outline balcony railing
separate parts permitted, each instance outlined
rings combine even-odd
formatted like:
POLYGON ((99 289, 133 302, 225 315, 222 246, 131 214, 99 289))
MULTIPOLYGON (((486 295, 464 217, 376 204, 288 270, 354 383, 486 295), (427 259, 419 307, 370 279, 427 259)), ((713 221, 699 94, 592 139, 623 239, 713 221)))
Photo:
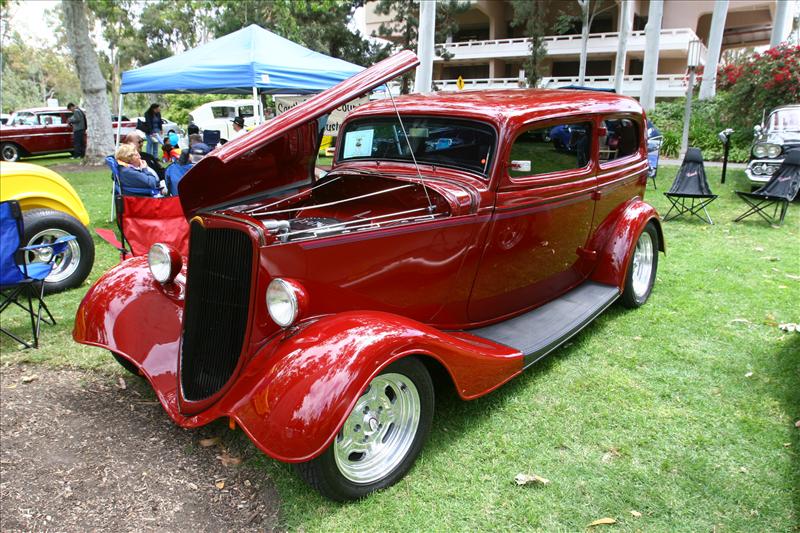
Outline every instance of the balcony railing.
MULTIPOLYGON (((514 38, 512 39, 503 39, 446 43, 439 43, 435 45, 453 55, 450 61, 466 60, 523 58, 529 54, 530 38, 514 38)), ((659 48, 660 52, 677 52, 684 57, 688 51, 689 42, 699 39, 691 28, 661 29, 659 48)), ((558 36, 545 36, 544 41, 548 56, 572 56, 581 54, 581 35, 560 35, 558 36)), ((588 34, 588 50, 590 55, 601 54, 616 54, 619 36, 618 32, 588 34)), ((627 52, 643 52, 645 48, 645 31, 636 31, 629 34, 627 46, 627 52)), ((705 57, 705 46, 701 51, 701 57, 705 57)), ((445 61, 440 57, 435 57, 433 61, 445 61)))
MULTIPOLYGON (((686 80, 684 74, 663 74, 656 77, 656 97, 676 97, 685 96, 686 90, 686 80)), ((525 88, 525 82, 517 78, 476 78, 474 79, 464 79, 464 90, 508 89, 525 88)), ((639 75, 632 75, 623 77, 622 93, 628 96, 640 97, 643 77, 639 75)), ((556 88, 578 84, 579 78, 575 77, 549 77, 543 78, 539 86, 541 88, 556 88)), ((592 88, 614 88, 614 76, 590 76, 585 78, 583 85, 592 88)), ((457 91, 457 80, 449 79, 445 80, 434 80, 435 87, 441 91, 457 91)))

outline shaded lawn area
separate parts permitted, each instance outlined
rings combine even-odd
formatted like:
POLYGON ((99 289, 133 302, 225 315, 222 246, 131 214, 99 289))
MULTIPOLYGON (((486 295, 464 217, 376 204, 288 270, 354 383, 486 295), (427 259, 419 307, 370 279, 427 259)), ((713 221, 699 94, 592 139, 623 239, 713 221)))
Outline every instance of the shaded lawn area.
MULTIPOLYGON (((737 225, 731 222, 745 207, 731 191, 747 188, 743 171, 729 171, 727 185, 719 185, 719 169, 707 168, 712 189, 721 197, 708 208, 717 225, 681 220, 664 224, 668 254, 660 257, 657 285, 647 305, 633 312, 615 305, 573 340, 519 378, 482 399, 464 403, 450 394, 440 394, 431 438, 411 473, 395 487, 356 503, 341 506, 322 499, 302 483, 288 466, 259 455, 256 461, 268 470, 282 494, 282 523, 289 529, 422 531, 509 529, 577 531, 601 516, 616 518, 615 530, 674 531, 788 531, 800 524, 800 430, 793 426, 800 417, 800 334, 780 331, 778 323, 800 322, 800 204, 791 205, 783 228, 773 229, 755 217, 737 225), (535 473, 552 481, 548 486, 514 486, 517 473, 535 473)), ((70 335, 74 313, 84 289, 48 297, 60 325, 44 329, 39 351, 19 351, 5 336, 0 343, 2 363, 25 362, 122 372, 103 350, 73 344, 70 335)), ((94 225, 109 227, 109 171, 63 171, 87 204, 94 225)), ((663 196, 678 169, 661 168, 658 192, 648 185, 647 199, 665 214, 668 204, 663 196)), ((89 282, 118 261, 115 251, 97 239, 97 260, 89 282)), ((5 313, 2 323, 24 334, 24 325, 5 313)))

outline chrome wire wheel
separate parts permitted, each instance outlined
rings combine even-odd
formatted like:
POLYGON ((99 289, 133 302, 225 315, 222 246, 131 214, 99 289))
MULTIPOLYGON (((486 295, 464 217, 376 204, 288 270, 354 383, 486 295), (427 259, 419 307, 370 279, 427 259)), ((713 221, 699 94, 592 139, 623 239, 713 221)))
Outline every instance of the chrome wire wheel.
POLYGON ((654 250, 653 241, 650 235, 647 231, 643 231, 637 241, 632 260, 632 285, 633 291, 637 299, 641 299, 647 296, 651 286, 651 280, 653 271, 654 257, 654 250))
POLYGON ((334 443, 334 457, 337 468, 346 479, 355 484, 369 484, 381 479, 393 471, 407 455, 414 441, 420 421, 421 404, 419 392, 413 382, 403 374, 387 373, 378 376, 370 383, 366 392, 360 397, 353 410, 346 420, 334 443))
MULTIPOLYGON (((63 252, 55 257, 52 270, 46 279, 47 282, 52 283, 60 282, 73 275, 78 268, 81 258, 81 251, 80 246, 77 240, 72 240, 68 244, 63 252)), ((28 245, 50 244, 54 242, 59 238, 70 234, 63 230, 55 228, 50 228, 37 233, 29 240, 28 245)), ((52 252, 52 248, 40 248, 40 249, 28 252, 25 255, 26 264, 30 264, 40 262, 46 263, 51 260, 52 252)))

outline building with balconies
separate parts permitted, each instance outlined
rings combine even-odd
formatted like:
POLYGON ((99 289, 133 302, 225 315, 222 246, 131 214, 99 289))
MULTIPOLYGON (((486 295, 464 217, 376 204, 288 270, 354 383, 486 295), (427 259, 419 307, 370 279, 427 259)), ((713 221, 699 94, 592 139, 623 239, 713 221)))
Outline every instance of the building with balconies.
MULTIPOLYGON (((506 88, 525 86, 524 64, 530 53, 530 39, 524 35, 523 28, 512 26, 513 8, 509 0, 470 0, 468 9, 457 16, 458 31, 443 42, 436 43, 437 49, 448 53, 435 56, 433 74, 434 84, 438 90, 455 90, 459 77, 464 81, 464 89, 506 88)), ((685 95, 687 62, 690 41, 701 40, 701 59, 709 40, 714 0, 664 0, 656 89, 656 97, 676 97, 685 95)), ((548 2, 545 27, 555 28, 557 20, 566 33, 545 36, 546 57, 542 66, 543 76, 541 87, 558 87, 577 83, 581 45, 580 8, 575 0, 531 0, 548 2), (573 22, 565 26, 564 20, 573 22)), ((601 4, 590 28, 586 71, 584 85, 592 87, 613 87, 620 24, 623 11, 620 0, 607 0, 605 5, 601 4)), ((776 0, 730 0, 723 35, 723 49, 761 46, 769 43, 776 9, 776 0)), ((622 87, 623 94, 640 96, 645 45, 645 26, 648 20, 649 0, 630 0, 631 31, 628 36, 625 72, 622 87)), ((381 25, 392 17, 375 13, 376 2, 367 2, 366 7, 366 34, 377 34, 381 25)))

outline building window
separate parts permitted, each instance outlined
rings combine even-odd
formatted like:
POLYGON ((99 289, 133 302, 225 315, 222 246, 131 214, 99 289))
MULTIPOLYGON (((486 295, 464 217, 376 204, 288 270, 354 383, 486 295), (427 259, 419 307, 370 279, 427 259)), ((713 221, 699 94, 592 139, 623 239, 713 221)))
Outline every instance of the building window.
POLYGON ((629 63, 629 67, 627 71, 627 75, 631 75, 636 76, 642 75, 643 71, 643 60, 637 59, 630 59, 629 63))
MULTIPOLYGON (((554 61, 552 67, 552 77, 575 77, 579 75, 579 61, 554 61)), ((612 60, 588 60, 586 67, 586 76, 608 76, 612 75, 612 60)))
POLYGON ((531 129, 527 130, 517 137, 512 146, 509 167, 509 174, 512 178, 516 178, 561 172, 586 167, 590 159, 591 139, 591 123, 587 122, 580 123, 564 123, 531 129))
POLYGON ((640 143, 640 136, 638 123, 633 120, 626 118, 616 118, 605 120, 603 124, 606 130, 606 135, 600 137, 599 156, 601 162, 606 161, 610 161, 632 155, 639 151, 640 143))

